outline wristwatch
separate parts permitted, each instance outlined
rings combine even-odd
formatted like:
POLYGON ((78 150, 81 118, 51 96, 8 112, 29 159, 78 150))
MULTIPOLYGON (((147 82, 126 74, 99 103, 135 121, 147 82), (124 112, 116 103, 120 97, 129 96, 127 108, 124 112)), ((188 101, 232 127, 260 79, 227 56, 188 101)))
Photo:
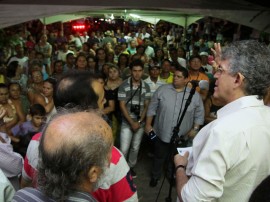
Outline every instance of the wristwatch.
POLYGON ((175 174, 179 168, 183 168, 181 169, 186 170, 186 166, 182 165, 179 165, 175 167, 175 174))

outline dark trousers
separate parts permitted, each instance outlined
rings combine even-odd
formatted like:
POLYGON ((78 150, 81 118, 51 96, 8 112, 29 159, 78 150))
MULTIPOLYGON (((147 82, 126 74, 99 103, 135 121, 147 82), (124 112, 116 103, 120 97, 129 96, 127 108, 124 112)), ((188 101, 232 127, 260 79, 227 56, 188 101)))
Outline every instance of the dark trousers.
MULTIPOLYGON (((151 175, 152 175, 151 177, 155 179, 160 179, 164 166, 165 165, 167 169, 165 170, 168 170, 169 166, 173 165, 172 164, 172 160, 169 156, 169 155, 171 152, 171 144, 169 143, 165 143, 158 138, 156 139, 154 147, 155 147, 154 152, 154 158, 153 167, 151 175), (163 163, 167 162, 166 163, 166 164, 163 163)), ((170 168, 169 170, 171 170, 170 168)))

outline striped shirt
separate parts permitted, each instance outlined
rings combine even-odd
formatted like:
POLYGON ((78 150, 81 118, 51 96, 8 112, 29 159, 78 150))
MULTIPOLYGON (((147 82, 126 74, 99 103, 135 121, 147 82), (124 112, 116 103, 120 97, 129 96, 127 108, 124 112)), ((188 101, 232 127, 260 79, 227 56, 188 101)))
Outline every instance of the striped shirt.
MULTIPOLYGON (((43 193, 39 190, 34 188, 27 187, 16 192, 12 200, 12 202, 54 202, 56 201, 48 197, 43 193)), ((77 191, 70 194, 65 201, 66 202, 97 202, 95 198, 89 194, 89 193, 77 191)))
MULTIPOLYGON (((125 101, 126 103, 126 107, 128 111, 129 116, 134 120, 135 120, 137 119, 137 115, 133 112, 131 112, 131 106, 140 106, 140 114, 142 114, 142 112, 144 109, 144 105, 146 100, 149 100, 150 102, 151 96, 151 92, 150 88, 148 84, 142 80, 141 81, 141 90, 139 86, 137 87, 133 87, 133 89, 131 89, 131 83, 130 85, 131 79, 131 77, 128 78, 128 79, 123 82, 120 86, 118 90, 118 100, 121 101, 125 101)), ((123 123, 129 125, 127 120, 126 120, 124 116, 123 117, 123 123)))

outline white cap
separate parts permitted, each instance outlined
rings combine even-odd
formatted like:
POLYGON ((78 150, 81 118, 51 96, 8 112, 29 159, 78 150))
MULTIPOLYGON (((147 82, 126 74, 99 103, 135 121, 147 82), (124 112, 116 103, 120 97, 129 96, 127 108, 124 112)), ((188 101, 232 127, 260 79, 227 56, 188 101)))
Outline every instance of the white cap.
POLYGON ((200 56, 208 56, 210 55, 206 52, 202 52, 201 51, 200 56))

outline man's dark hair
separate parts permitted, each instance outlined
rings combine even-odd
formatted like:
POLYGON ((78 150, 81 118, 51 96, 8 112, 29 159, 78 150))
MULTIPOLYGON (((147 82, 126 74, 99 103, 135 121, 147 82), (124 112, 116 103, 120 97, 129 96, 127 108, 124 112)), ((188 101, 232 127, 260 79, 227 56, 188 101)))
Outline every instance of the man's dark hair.
POLYGON ((58 82, 56 86, 56 88, 54 92, 54 98, 55 106, 58 107, 73 107, 78 105, 85 109, 88 109, 91 105, 91 108, 98 108, 97 101, 98 103, 98 95, 97 95, 92 87, 92 83, 95 79, 95 76, 89 72, 85 71, 81 71, 79 72, 72 72, 64 75, 58 82))
POLYGON ((131 68, 131 71, 134 66, 138 66, 142 67, 143 70, 144 66, 143 62, 139 59, 135 60, 130 63, 130 70, 131 68))
POLYGON ((64 64, 65 63, 61 60, 57 60, 55 61, 53 67, 54 65, 54 68, 57 63, 61 63, 62 67, 64 64))
POLYGON ((191 55, 189 61, 190 63, 193 59, 197 59, 196 58, 200 60, 201 61, 202 60, 200 55, 191 55))
POLYGON ((21 85, 19 83, 15 82, 10 82, 8 85, 8 89, 10 89, 12 85, 17 85, 21 91, 21 85))
POLYGON ((15 77, 17 68, 19 67, 19 65, 18 61, 14 61, 10 62, 10 63, 7 67, 6 76, 9 78, 15 77))
POLYGON ((162 60, 161 66, 166 62, 170 63, 171 65, 171 61, 169 59, 166 59, 162 60))
POLYGON ((3 83, 0 83, 0 89, 6 88, 7 89, 8 89, 7 85, 3 83))
POLYGON ((177 49, 175 47, 171 47, 169 50, 169 52, 177 52, 177 49))
POLYGON ((188 70, 186 68, 179 66, 175 68, 175 71, 179 71, 183 73, 181 74, 185 77, 183 78, 188 78, 189 74, 188 76, 188 70))
POLYGON ((40 104, 34 104, 30 107, 29 112, 29 114, 32 116, 44 116, 46 115, 46 111, 44 107, 40 104))
POLYGON ((145 52, 146 47, 143 45, 139 45, 136 47, 136 51, 137 50, 141 48, 143 49, 143 52, 145 52))

